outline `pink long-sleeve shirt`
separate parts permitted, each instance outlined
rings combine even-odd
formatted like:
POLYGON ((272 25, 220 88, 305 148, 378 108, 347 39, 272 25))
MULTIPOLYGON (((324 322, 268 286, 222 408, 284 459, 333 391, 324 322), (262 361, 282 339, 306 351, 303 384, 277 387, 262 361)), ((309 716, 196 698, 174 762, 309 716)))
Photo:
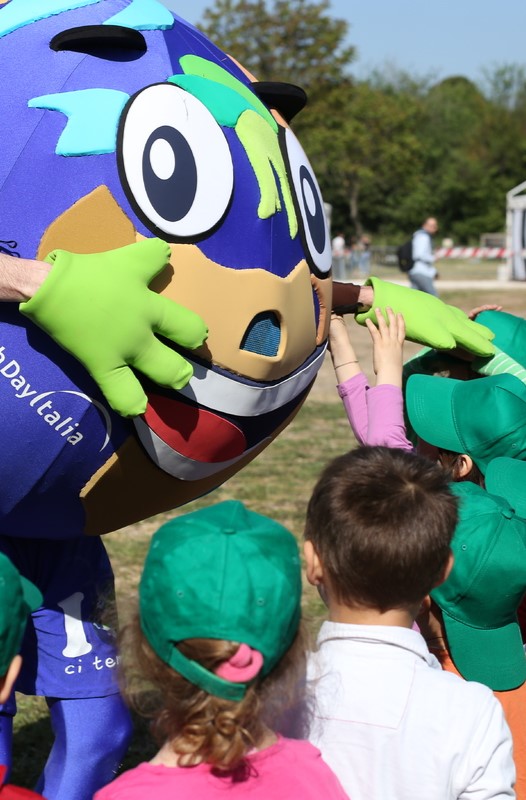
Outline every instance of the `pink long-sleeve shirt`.
POLYGON ((403 397, 401 389, 393 385, 386 384, 374 387, 369 387, 365 374, 359 373, 341 384, 337 388, 354 434, 360 444, 382 446, 413 451, 413 444, 407 439, 403 413, 403 397))

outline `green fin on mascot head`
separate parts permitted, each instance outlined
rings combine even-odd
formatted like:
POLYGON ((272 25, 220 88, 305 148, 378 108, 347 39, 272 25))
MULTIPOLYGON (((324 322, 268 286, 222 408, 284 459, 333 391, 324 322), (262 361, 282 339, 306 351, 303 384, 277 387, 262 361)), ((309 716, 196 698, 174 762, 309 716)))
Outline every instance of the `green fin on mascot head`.
POLYGON ((0 393, 4 431, 0 476, 0 513, 5 534, 59 538, 102 533, 185 503, 216 487, 256 456, 293 418, 311 386, 324 355, 331 298, 330 244, 320 191, 309 163, 288 122, 306 100, 298 87, 260 83, 198 31, 154 0, 12 0, 0 6, 0 42, 3 143, 0 161, 0 247, 4 254, 50 260, 52 271, 34 297, 19 307, 0 305, 0 393))

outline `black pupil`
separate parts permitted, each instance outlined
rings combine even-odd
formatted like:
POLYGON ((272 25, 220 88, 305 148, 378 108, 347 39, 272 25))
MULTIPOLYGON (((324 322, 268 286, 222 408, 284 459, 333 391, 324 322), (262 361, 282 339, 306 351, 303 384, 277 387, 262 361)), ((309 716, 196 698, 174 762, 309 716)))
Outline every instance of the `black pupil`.
POLYGON ((152 132, 146 143, 143 155, 142 164, 144 184, 150 201, 156 212, 165 220, 169 222, 175 222, 184 218, 192 207, 195 198, 197 187, 197 170, 192 150, 184 136, 175 128, 168 126, 161 126, 152 132), (153 169, 151 156, 154 144, 162 140, 167 143, 173 152, 175 167, 171 175, 166 178, 159 177, 153 169))
POLYGON ((313 244, 318 253, 323 253, 325 246, 326 234, 324 214, 318 192, 312 176, 308 169, 303 164, 300 169, 300 181, 304 212, 311 236, 313 244), (311 213, 307 201, 305 194, 305 183, 310 186, 315 205, 314 213, 311 213))

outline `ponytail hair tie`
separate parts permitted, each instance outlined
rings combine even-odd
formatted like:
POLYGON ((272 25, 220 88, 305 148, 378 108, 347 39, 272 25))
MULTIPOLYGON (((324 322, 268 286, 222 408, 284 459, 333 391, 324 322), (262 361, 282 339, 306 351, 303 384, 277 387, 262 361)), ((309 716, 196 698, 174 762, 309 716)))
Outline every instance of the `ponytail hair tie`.
POLYGON ((226 661, 222 662, 214 671, 217 676, 230 682, 237 683, 245 683, 250 681, 257 676, 263 665, 263 656, 258 650, 254 649, 243 643, 239 647, 237 651, 226 661))

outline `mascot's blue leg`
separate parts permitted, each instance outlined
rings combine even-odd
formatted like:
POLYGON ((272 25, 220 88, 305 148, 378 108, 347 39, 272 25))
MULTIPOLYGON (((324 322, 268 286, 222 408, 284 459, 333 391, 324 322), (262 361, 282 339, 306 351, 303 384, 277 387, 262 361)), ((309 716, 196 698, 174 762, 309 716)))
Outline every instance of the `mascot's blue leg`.
POLYGON ((48 700, 55 741, 46 765, 35 790, 50 800, 92 800, 94 793, 113 779, 124 756, 132 733, 132 726, 129 713, 120 695, 116 694, 99 698, 56 700, 48 700))
POLYGON ((8 767, 8 773, 6 776, 6 780, 8 780, 12 762, 12 749, 13 727, 13 714, 9 714, 5 712, 0 713, 0 764, 8 767))
POLYGON ((0 764, 7 767, 8 771, 5 777, 6 783, 9 779, 12 765, 13 722, 13 719, 17 712, 17 708, 15 696, 15 692, 13 691, 7 701, 0 708, 0 764))
MULTIPOLYGON (((21 648, 23 663, 15 688, 25 694, 46 696, 56 739, 39 784, 39 791, 49 800, 92 800, 94 791, 109 782, 122 758, 131 733, 129 714, 119 693, 116 678, 117 657, 114 632, 106 625, 108 610, 114 606, 113 573, 102 541, 97 537, 68 540, 43 540, 0 536, 0 550, 10 558, 22 574, 37 585, 43 594, 43 606, 31 614, 21 648)), ((0 708, 0 714, 10 714, 14 710, 6 706, 0 708)), ((6 725, 5 750, 8 755, 8 731, 6 725)))

